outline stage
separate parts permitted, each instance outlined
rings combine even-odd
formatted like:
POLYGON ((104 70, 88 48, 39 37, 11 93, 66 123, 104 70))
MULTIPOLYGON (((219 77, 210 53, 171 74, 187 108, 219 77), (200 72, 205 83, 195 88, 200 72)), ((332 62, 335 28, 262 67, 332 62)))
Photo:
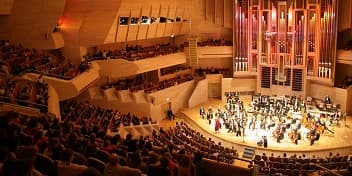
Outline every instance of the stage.
MULTIPOLYGON (((211 138, 227 147, 235 147, 239 152, 243 151, 244 147, 251 147, 256 149, 256 153, 277 153, 279 154, 284 152, 289 153, 303 153, 308 156, 312 155, 328 155, 329 152, 344 154, 352 154, 352 121, 348 116, 347 121, 341 120, 339 126, 335 125, 328 128, 334 132, 334 134, 327 131, 312 145, 310 145, 310 141, 303 136, 301 141, 300 139, 297 145, 290 140, 287 136, 279 143, 267 132, 259 130, 252 130, 246 129, 245 133, 246 133, 245 137, 236 137, 234 133, 228 133, 226 128, 221 128, 219 132, 215 133, 214 125, 215 121, 214 119, 210 125, 206 119, 202 119, 199 114, 199 110, 202 106, 207 110, 210 105, 214 110, 220 105, 224 111, 225 107, 225 102, 223 102, 219 99, 209 99, 209 101, 192 108, 186 109, 181 112, 185 121, 198 131, 203 132, 207 138, 211 138), (266 148, 257 145, 257 142, 265 135, 268 139, 268 147, 266 148)), ((246 97, 239 97, 245 104, 246 110, 251 100, 251 95, 246 97)))

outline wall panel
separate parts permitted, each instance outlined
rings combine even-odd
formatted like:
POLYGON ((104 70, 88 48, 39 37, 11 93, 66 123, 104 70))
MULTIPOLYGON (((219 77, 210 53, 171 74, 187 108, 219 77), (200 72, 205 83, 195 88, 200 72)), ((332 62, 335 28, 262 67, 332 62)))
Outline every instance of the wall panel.
POLYGON ((215 5, 215 24, 222 25, 224 25, 224 0, 216 0, 215 5))
POLYGON ((156 33, 158 24, 150 24, 148 29, 147 38, 147 39, 154 38, 156 37, 156 33))

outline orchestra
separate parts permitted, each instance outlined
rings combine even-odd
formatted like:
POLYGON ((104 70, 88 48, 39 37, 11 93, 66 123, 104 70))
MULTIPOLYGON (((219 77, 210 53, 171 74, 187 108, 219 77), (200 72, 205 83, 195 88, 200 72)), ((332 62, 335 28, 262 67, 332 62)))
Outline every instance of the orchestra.
POLYGON ((328 128, 333 125, 339 125, 339 121, 341 118, 341 113, 339 105, 333 104, 328 96, 326 97, 324 102, 318 100, 313 104, 299 96, 286 96, 282 97, 274 96, 268 96, 259 94, 252 96, 252 100, 247 111, 244 107, 244 103, 240 100, 238 92, 228 92, 225 94, 226 98, 226 105, 223 112, 220 105, 215 111, 210 106, 206 113, 203 107, 200 110, 200 116, 204 119, 205 115, 210 126, 214 121, 215 131, 217 134, 221 128, 225 128, 228 133, 232 133, 238 137, 254 131, 258 135, 258 130, 267 131, 270 135, 267 137, 272 137, 277 143, 281 143, 284 139, 298 146, 299 140, 308 140, 312 146, 316 140, 317 142, 321 135, 327 131, 332 134, 335 132, 328 128))

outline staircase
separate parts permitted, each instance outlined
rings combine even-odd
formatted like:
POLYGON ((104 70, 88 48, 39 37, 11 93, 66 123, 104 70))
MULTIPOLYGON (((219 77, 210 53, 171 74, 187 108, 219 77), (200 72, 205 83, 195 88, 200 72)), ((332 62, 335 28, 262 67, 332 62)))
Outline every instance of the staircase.
POLYGON ((188 39, 189 46, 188 47, 188 63, 191 67, 196 68, 198 67, 198 63, 197 46, 197 38, 193 37, 192 37, 188 39))

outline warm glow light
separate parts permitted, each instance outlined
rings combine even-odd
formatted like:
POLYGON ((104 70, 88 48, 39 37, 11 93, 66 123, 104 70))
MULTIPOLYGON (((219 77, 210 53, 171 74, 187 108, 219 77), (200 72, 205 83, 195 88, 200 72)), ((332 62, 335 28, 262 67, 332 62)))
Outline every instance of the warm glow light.
POLYGON ((272 10, 272 19, 276 19, 276 9, 274 7, 272 10))
POLYGON ((292 21, 293 17, 292 14, 292 10, 290 7, 288 14, 288 25, 291 26, 292 26, 292 21))
POLYGON ((62 17, 60 18, 59 19, 57 24, 60 26, 62 25, 64 21, 62 17))
POLYGON ((276 16, 277 16, 276 12, 276 8, 274 7, 273 6, 271 15, 272 19, 272 26, 276 27, 274 26, 276 26, 276 16))

